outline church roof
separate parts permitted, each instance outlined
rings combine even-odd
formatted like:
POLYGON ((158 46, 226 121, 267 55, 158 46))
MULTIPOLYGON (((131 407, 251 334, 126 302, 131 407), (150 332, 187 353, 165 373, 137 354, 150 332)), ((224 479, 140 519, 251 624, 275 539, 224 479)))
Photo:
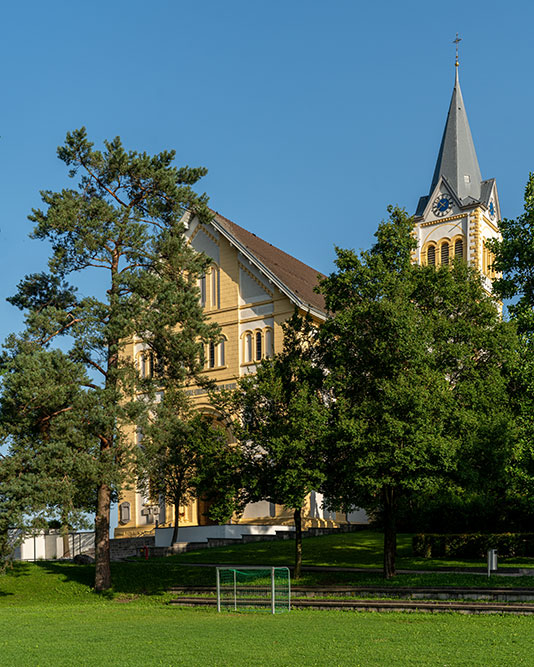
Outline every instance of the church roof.
POLYGON ((227 238, 274 283, 295 302, 303 309, 315 311, 320 315, 325 315, 326 310, 323 296, 314 292, 314 288, 324 275, 273 245, 216 212, 212 224, 227 238))
POLYGON ((455 82, 446 122, 430 189, 429 194, 420 198, 415 216, 422 216, 428 202, 439 182, 443 179, 447 185, 455 194, 462 208, 467 208, 482 203, 487 205, 494 179, 482 181, 480 169, 459 82, 458 65, 456 65, 455 82))
POLYGON ((458 67, 456 67, 455 83, 442 140, 430 190, 432 193, 441 175, 445 177, 461 201, 471 196, 475 201, 480 199, 482 178, 465 108, 460 86, 458 72, 458 67))

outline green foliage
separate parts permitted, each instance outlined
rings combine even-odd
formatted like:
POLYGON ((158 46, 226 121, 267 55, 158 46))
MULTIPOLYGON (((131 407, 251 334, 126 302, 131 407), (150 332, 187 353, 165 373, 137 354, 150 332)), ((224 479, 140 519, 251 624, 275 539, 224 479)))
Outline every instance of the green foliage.
POLYGON ((243 455, 244 492, 249 502, 268 500, 295 510, 302 508, 307 495, 322 484, 324 477, 321 467, 322 442, 325 434, 326 414, 320 389, 321 370, 313 363, 315 352, 317 332, 311 321, 296 314, 283 325, 284 345, 283 352, 258 364, 255 373, 239 379, 237 389, 228 396, 224 411, 233 415, 232 429, 243 455))
MULTIPOLYGON (((87 425, 92 413, 90 400, 84 388, 89 381, 82 365, 71 360, 60 350, 48 350, 28 341, 12 336, 8 342, 2 362, 2 397, 0 403, 0 438, 9 445, 8 454, 0 460, 0 479, 2 491, 0 497, 0 514, 5 520, 5 529, 17 527, 19 540, 28 530, 46 527, 46 517, 56 516, 61 525, 86 526, 85 511, 95 511, 96 485, 99 478, 97 438, 87 425)), ((8 558, 10 549, 6 548, 4 556, 8 558)))
POLYGON ((178 541, 179 507, 186 504, 196 497, 207 497, 213 505, 211 513, 217 512, 222 519, 230 517, 233 510, 232 486, 224 472, 233 469, 238 451, 228 446, 226 432, 213 424, 210 418, 197 412, 191 405, 189 398, 182 389, 168 384, 162 399, 149 416, 138 461, 139 465, 138 478, 145 492, 155 498, 162 498, 175 508, 175 526, 173 542, 178 541))
POLYGON ((503 219, 499 224, 502 240, 495 239, 487 244, 497 255, 493 266, 498 272, 502 272, 502 277, 494 282, 495 293, 503 299, 515 299, 508 306, 508 310, 511 316, 517 324, 519 332, 525 334, 530 337, 534 332, 534 277, 532 270, 534 263, 534 174, 530 173, 525 190, 524 202, 524 212, 516 219, 503 219))
POLYGON ((495 281, 494 288, 497 296, 504 299, 513 299, 507 306, 508 312, 520 335, 519 355, 515 366, 511 393, 517 415, 517 427, 518 435, 516 439, 513 459, 507 468, 509 483, 508 495, 515 503, 519 511, 528 515, 533 512, 532 499, 534 488, 534 296, 534 276, 532 270, 534 263, 534 174, 530 173, 525 190, 524 203, 524 212, 515 220, 504 219, 499 225, 502 236, 502 240, 493 240, 490 245, 496 256, 494 267, 497 271, 502 272, 502 277, 495 281))
POLYGON ((295 313, 283 326, 284 338, 283 351, 271 359, 266 359, 257 365, 256 373, 239 379, 237 389, 215 403, 233 420, 232 429, 238 443, 241 459, 241 484, 240 497, 243 503, 265 500, 293 509, 296 535, 295 577, 299 578, 302 555, 301 512, 306 498, 311 491, 320 487, 323 481, 322 447, 326 433, 327 417, 321 387, 322 370, 315 364, 317 331, 310 320, 295 313))
MULTIPOLYGON (((217 327, 206 322, 198 297, 197 280, 210 261, 193 250, 185 239, 183 216, 187 212, 205 222, 210 216, 205 197, 196 195, 190 187, 206 172, 203 168, 173 167, 174 152, 165 151, 155 156, 124 150, 119 137, 105 143, 105 151, 95 150, 84 128, 67 134, 65 144, 57 150, 59 158, 70 168, 70 177, 80 176, 77 189, 40 193, 46 209, 33 210, 30 220, 34 223, 33 238, 50 242, 49 273, 33 274, 22 281, 12 303, 26 312, 26 329, 19 343, 12 341, 8 344, 9 373, 20 376, 20 385, 27 384, 29 394, 36 391, 40 381, 51 399, 56 391, 61 405, 61 419, 54 418, 54 428, 64 430, 74 449, 77 440, 84 453, 81 460, 91 455, 95 461, 87 478, 96 481, 97 589, 110 587, 109 552, 109 509, 112 498, 132 470, 131 449, 125 435, 128 427, 143 418, 162 380, 140 376, 125 352, 125 346, 141 338, 173 382, 183 382, 201 369, 203 343, 217 336, 217 327), (38 365, 38 355, 58 345, 61 339, 72 374, 37 377, 29 360, 16 366, 19 353, 35 354, 34 366, 38 365), (81 297, 66 280, 81 272, 94 276, 94 293, 81 297)), ((21 437, 10 422, 4 425, 12 448, 23 448, 21 437)), ((14 410, 26 411, 23 395, 16 397, 14 410)), ((47 438, 47 446, 56 447, 58 437, 47 438)))
POLYGON ((428 558, 438 558, 442 557, 457 558, 485 558, 489 549, 496 549, 499 557, 534 557, 534 533, 490 533, 442 534, 420 533, 413 536, 413 555, 428 558))
POLYGON ((512 326, 501 321, 495 305, 482 288, 478 274, 458 260, 449 267, 422 267, 410 261, 416 242, 412 235, 413 222, 402 210, 390 208, 390 219, 379 226, 376 245, 359 256, 348 250, 338 250, 337 271, 319 285, 331 315, 320 331, 323 366, 327 369, 326 386, 332 397, 330 441, 327 462, 329 467, 324 489, 333 506, 347 510, 356 505, 381 514, 385 529, 385 573, 394 573, 395 518, 399 499, 415 494, 435 494, 448 484, 491 484, 494 479, 501 480, 503 467, 509 459, 514 434, 507 390, 516 344, 512 326))

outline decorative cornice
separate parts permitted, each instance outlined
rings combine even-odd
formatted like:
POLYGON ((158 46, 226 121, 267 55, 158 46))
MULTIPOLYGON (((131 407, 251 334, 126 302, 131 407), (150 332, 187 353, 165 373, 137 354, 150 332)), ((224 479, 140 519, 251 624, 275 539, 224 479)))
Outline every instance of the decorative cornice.
POLYGON ((467 217, 467 213, 462 214, 442 219, 439 219, 418 224, 421 227, 429 227, 429 226, 441 224, 454 221, 454 220, 458 220, 467 217))

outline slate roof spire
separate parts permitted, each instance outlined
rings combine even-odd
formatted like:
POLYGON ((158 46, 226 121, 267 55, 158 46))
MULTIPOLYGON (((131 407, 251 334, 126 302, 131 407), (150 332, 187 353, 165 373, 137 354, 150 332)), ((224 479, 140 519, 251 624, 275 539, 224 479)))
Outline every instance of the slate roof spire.
POLYGON ((444 176, 461 201, 471 196, 474 200, 480 200, 481 192, 481 174, 475 149, 468 121, 459 81, 459 64, 457 59, 455 66, 456 74, 454 87, 444 132, 430 189, 430 195, 436 186, 440 177, 444 176))

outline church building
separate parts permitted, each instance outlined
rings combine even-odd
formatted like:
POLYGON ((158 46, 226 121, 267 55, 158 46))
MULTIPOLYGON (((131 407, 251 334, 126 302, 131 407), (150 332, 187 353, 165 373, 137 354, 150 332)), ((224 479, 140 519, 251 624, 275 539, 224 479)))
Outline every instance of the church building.
POLYGON ((499 237, 498 222, 501 218, 495 179, 482 180, 481 174, 459 83, 459 67, 457 59, 455 82, 450 106, 434 172, 428 195, 421 197, 414 218, 418 244, 414 260, 422 264, 441 265, 449 264, 453 257, 461 257, 480 271, 486 292, 491 293, 491 287, 495 274, 492 268, 493 256, 486 244, 486 240, 499 237))
MULTIPOLYGON (((323 297, 313 292, 320 273, 216 212, 210 224, 202 225, 194 218, 186 220, 188 238, 195 249, 204 252, 212 261, 210 269, 200 280, 201 299, 207 315, 221 326, 222 338, 220 344, 207 346, 205 372, 221 388, 234 388, 237 378, 254 371, 258 362, 282 350, 282 324, 297 309, 302 313, 309 313, 318 324, 327 318, 323 297)), ((418 246, 413 261, 439 266, 449 264, 454 257, 461 257, 480 271, 486 290, 491 293, 492 258, 485 241, 499 236, 500 210, 495 179, 482 180, 481 174, 460 87, 457 60, 455 81, 451 101, 429 193, 421 197, 414 217, 418 246)), ((173 508, 154 504, 133 489, 123 491, 119 507, 119 524, 114 537, 136 536, 153 532, 155 526, 172 526, 174 522, 173 508)), ((234 518, 233 525, 267 527, 292 526, 292 512, 266 501, 249 505, 242 516, 234 518)), ((336 526, 350 521, 366 522, 365 514, 356 512, 351 516, 324 511, 320 494, 312 493, 303 512, 303 526, 336 526)), ((210 525, 204 502, 197 500, 180 509, 180 526, 189 527, 210 525)), ((129 352, 142 373, 147 372, 144 344, 140 338, 130 345, 129 352)), ((197 408, 207 414, 214 414, 204 389, 197 387, 191 392, 197 408)))

